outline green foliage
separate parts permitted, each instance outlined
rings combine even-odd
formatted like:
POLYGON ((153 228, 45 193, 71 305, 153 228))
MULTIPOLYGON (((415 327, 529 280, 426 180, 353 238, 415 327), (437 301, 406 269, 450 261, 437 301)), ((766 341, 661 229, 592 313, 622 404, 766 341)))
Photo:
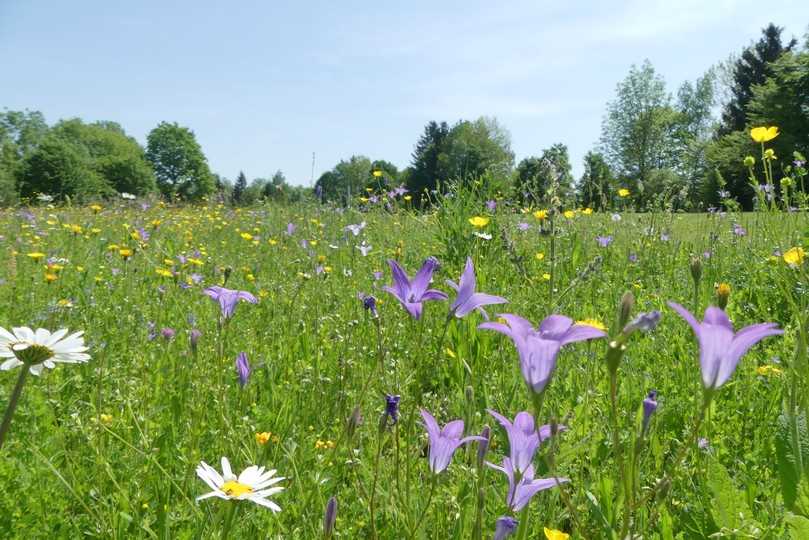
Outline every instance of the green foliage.
POLYGON ((86 147, 56 133, 49 133, 26 158, 19 174, 19 188, 21 196, 31 198, 39 194, 46 194, 59 199, 71 199, 86 200, 93 197, 110 195, 114 192, 107 182, 94 168, 93 160, 86 147))
POLYGON ((603 210, 609 207, 609 202, 617 189, 612 171, 601 153, 589 152, 584 156, 584 172, 577 186, 579 205, 585 207, 590 207, 597 210, 603 210))
POLYGON ((783 414, 778 417, 778 422, 775 443, 776 456, 783 500, 786 507, 794 512, 809 516, 809 493, 805 488, 809 483, 809 433, 805 415, 799 414, 793 417, 783 414))
POLYGON ((173 198, 179 197, 184 200, 198 200, 214 191, 214 179, 208 167, 207 161, 192 131, 175 123, 162 122, 148 134, 146 155, 153 167, 158 186, 165 197, 173 198))
POLYGON ((541 157, 531 157, 525 158, 518 164, 515 174, 514 187, 518 196, 524 201, 536 203, 547 203, 549 189, 554 181, 558 182, 559 196, 563 199, 569 197, 572 192, 573 179, 567 146, 559 142, 542 151, 541 157))
POLYGON ((756 85, 764 84, 768 77, 772 76, 771 64, 780 58, 782 54, 793 49, 797 42, 793 39, 784 46, 781 36, 783 29, 771 23, 762 30, 762 35, 756 43, 745 48, 731 68, 732 74, 731 97, 725 105, 722 115, 722 121, 719 131, 720 135, 726 135, 736 131, 743 131, 749 125, 748 114, 748 106, 753 97, 754 89, 756 85))
POLYGON ((514 156, 508 131, 493 118, 481 117, 474 121, 459 120, 450 130, 446 123, 430 122, 425 128, 425 132, 417 143, 413 155, 412 170, 408 176, 408 189, 415 194, 417 200, 429 200, 432 192, 442 186, 448 186, 456 181, 471 182, 483 177, 492 178, 509 178, 514 164, 514 156))
POLYGON ((79 118, 60 122, 53 126, 51 133, 84 147, 91 160, 90 166, 105 182, 111 189, 120 193, 128 193, 141 196, 155 191, 156 187, 154 174, 142 148, 133 138, 127 136, 118 124, 110 122, 98 122, 91 124, 84 124, 79 118))
POLYGON ((232 198, 232 202, 237 205, 245 203, 245 192, 247 189, 247 179, 243 171, 240 172, 235 182, 233 187, 232 198))
POLYGON ((315 184, 322 189, 323 200, 337 202, 342 205, 351 205, 352 200, 364 195, 364 189, 371 176, 372 166, 370 159, 364 156, 355 155, 347 160, 341 160, 332 170, 322 174, 315 184))
POLYGON ((736 531, 749 524, 752 514, 747 504, 744 493, 737 488, 724 466, 717 459, 709 459, 707 467, 707 483, 711 493, 711 516, 720 531, 727 532, 736 531))

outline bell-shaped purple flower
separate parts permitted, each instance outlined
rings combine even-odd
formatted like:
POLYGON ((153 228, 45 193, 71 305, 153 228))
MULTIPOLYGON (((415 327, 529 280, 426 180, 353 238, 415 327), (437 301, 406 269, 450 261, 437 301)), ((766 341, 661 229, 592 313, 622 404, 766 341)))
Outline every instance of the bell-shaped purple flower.
POLYGON ((240 352, 237 357, 235 364, 235 366, 239 380, 240 386, 243 388, 247 383, 249 379, 251 372, 251 368, 246 353, 240 352))
POLYGON ((536 329, 529 321, 514 314, 500 314, 507 324, 496 322, 481 323, 478 328, 495 330, 511 338, 519 354, 521 370, 527 385, 534 393, 542 393, 552 376, 556 365, 556 358, 562 346, 572 343, 607 336, 604 332, 592 326, 574 323, 572 319, 561 315, 551 315, 544 319, 536 329))
MULTIPOLYGON (((491 415, 498 421, 505 430, 509 441, 510 459, 516 471, 521 473, 527 470, 531 465, 535 454, 540 444, 552 435, 550 425, 543 425, 537 431, 533 416, 529 413, 524 411, 517 414, 513 422, 496 411, 488 410, 491 415)), ((568 429, 563 425, 557 425, 557 433, 568 429)))
POLYGON ((465 423, 461 420, 454 420, 445 425, 442 429, 437 423, 434 417, 422 408, 421 413, 428 436, 430 445, 429 456, 429 465, 431 470, 437 474, 445 470, 449 465, 452 457, 456 449, 465 443, 476 440, 482 440, 483 438, 479 436, 470 436, 462 438, 465 423))
POLYGON ((222 315, 225 319, 229 319, 233 315, 237 303, 241 300, 254 304, 258 302, 254 295, 246 291, 233 290, 218 286, 213 286, 206 289, 202 292, 219 303, 222 315))
POLYGON ((502 516, 496 520, 495 532, 493 540, 505 540, 515 532, 519 524, 518 520, 510 516, 502 516))
POLYGON ((647 396, 643 401, 643 410, 642 433, 646 434, 652 416, 658 407, 657 396, 658 394, 656 390, 650 390, 647 396))
POLYGON ((432 276, 438 265, 436 258, 429 257, 411 281, 405 272, 395 260, 388 260, 393 278, 392 286, 384 286, 382 289, 396 297, 413 318, 420 320, 423 308, 423 302, 429 300, 447 300, 447 295, 439 290, 428 289, 432 276))
POLYGON ((690 325, 696 336, 700 347, 700 362, 703 384, 706 390, 717 389, 726 383, 735 370, 740 359, 750 348, 766 337, 783 334, 783 330, 777 328, 777 323, 765 323, 750 325, 735 333, 731 322, 723 310, 712 305, 706 309, 703 322, 699 322, 687 309, 677 303, 669 302, 669 306, 677 312, 690 325))
POLYGON ((530 466, 521 474, 515 470, 510 458, 507 457, 503 459, 502 467, 488 462, 487 466, 502 472, 507 475, 509 483, 509 487, 506 499, 507 506, 514 512, 518 512, 528 504, 533 496, 540 491, 548 489, 569 481, 569 479, 559 477, 534 479, 534 471, 533 466, 530 466))
POLYGON ((507 303, 506 299, 501 297, 480 293, 475 291, 476 285, 476 278, 472 259, 468 256, 464 271, 461 276, 458 284, 450 280, 446 280, 447 285, 457 291, 457 297, 450 307, 450 312, 460 319, 476 309, 488 320, 488 314, 484 311, 482 306, 507 303))
POLYGON ((400 395, 394 395, 386 394, 385 396, 386 406, 383 416, 386 426, 388 422, 392 425, 397 423, 399 419, 399 411, 400 395))

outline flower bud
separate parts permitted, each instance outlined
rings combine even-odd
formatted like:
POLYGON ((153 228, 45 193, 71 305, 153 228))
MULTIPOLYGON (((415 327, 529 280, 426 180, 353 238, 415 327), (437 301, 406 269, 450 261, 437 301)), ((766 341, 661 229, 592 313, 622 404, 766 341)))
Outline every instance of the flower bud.
POLYGON ((727 306, 731 289, 730 285, 726 283, 720 283, 715 286, 716 301, 717 305, 720 309, 725 310, 727 306))
POLYGON ((744 163, 745 167, 752 168, 755 164, 755 159, 753 156, 749 155, 744 158, 744 163))
POLYGON ((487 453, 490 444, 491 430, 489 426, 485 425, 481 431, 480 436, 485 440, 478 441, 477 466, 479 470, 483 468, 485 457, 487 453))
POLYGON ((504 540, 513 534, 517 529, 519 522, 515 518, 508 516, 503 516, 497 519, 495 531, 494 540, 504 540))
POLYGON ((361 422, 361 411, 359 405, 356 405, 353 410, 347 421, 346 428, 346 434, 349 441, 351 441, 357 429, 361 422))
POLYGON ((702 276, 702 263, 700 258, 692 255, 689 266, 691 274, 695 284, 698 284, 702 276))
POLYGON ((635 302, 634 295, 628 291, 624 293, 621 299, 620 309, 619 316, 619 328, 624 328, 628 322, 630 318, 632 310, 635 302))
POLYGON ((647 432, 650 420, 652 415, 656 410, 658 406, 657 397, 657 391, 651 389, 643 403, 643 414, 642 431, 644 434, 647 432))
POLYGON ((333 495, 328 501, 325 509, 323 523, 323 531, 325 539, 331 538, 333 533, 336 520, 337 508, 338 507, 336 498, 333 495))

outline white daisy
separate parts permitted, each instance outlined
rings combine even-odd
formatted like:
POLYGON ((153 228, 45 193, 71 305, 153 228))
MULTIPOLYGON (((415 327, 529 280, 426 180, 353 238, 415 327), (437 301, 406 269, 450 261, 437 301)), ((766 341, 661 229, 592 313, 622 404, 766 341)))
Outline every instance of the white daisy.
POLYGON ((282 477, 275 477, 276 470, 265 471, 265 467, 252 466, 248 467, 237 477, 232 472, 230 464, 226 457, 222 457, 221 461, 222 469, 222 474, 203 461, 196 469, 197 474, 213 491, 197 497, 197 501, 213 497, 228 500, 249 500, 259 505, 269 508, 275 512, 279 512, 281 508, 275 503, 268 499, 268 497, 285 489, 279 486, 270 488, 269 487, 285 479, 282 477))
POLYGON ((33 375, 40 375, 44 368, 54 369, 56 363, 81 363, 90 360, 90 355, 86 353, 88 349, 85 345, 82 331, 68 335, 68 329, 60 329, 53 333, 48 330, 39 328, 35 331, 27 327, 14 328, 10 332, 0 326, 0 370, 9 370, 25 364, 33 375))

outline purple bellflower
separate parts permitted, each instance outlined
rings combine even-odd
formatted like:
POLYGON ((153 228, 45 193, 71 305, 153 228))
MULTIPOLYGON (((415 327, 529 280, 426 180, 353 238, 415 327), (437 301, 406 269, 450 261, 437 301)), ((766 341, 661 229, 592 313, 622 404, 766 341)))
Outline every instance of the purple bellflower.
POLYGON ((496 520, 494 540, 505 540, 515 532, 519 524, 518 520, 510 516, 502 516, 496 520))
POLYGON ((609 246, 613 239, 612 236, 607 235, 609 236, 599 236, 595 238, 600 247, 605 247, 609 246))
MULTIPOLYGON (((540 444, 552 435, 550 425, 544 425, 535 430, 535 420, 531 414, 524 411, 517 414, 513 422, 507 418, 493 410, 487 411, 498 421, 505 430, 509 440, 510 456, 511 462, 518 473, 523 473, 531 466, 534 456, 540 444)), ((557 433, 568 429, 563 425, 557 425, 557 433)))
POLYGON ((461 276, 458 284, 450 280, 446 280, 447 285, 457 291, 457 297, 450 307, 450 312, 460 319, 474 310, 478 310, 484 317, 487 321, 489 319, 488 314, 483 310, 483 306, 488 305, 508 303, 506 299, 501 297, 475 292, 476 284, 476 278, 472 259, 468 256, 464 271, 461 276))
POLYGON ((427 300, 447 300, 447 294, 434 289, 428 289, 432 276, 438 265, 436 258, 430 257, 425 261, 420 269, 411 281, 400 265, 394 260, 388 260, 393 278, 393 286, 384 286, 383 289, 396 297, 413 318, 417 320, 421 318, 423 307, 423 302, 427 300))
POLYGON ((240 386, 243 388, 247 383, 249 379, 251 372, 251 368, 246 353, 240 352, 237 357, 235 364, 236 369, 239 380, 240 386))
POLYGON ((552 376, 556 365, 556 358, 562 346, 575 342, 605 337, 605 333, 598 329, 588 325, 574 324, 572 319, 561 315, 551 315, 544 319, 536 329, 529 321, 514 314, 501 314, 500 317, 506 320, 507 324, 496 322, 481 323, 478 328, 495 330, 511 338, 519 354, 521 370, 526 383, 534 393, 542 393, 552 376))
POLYGON ((430 468, 435 474, 439 474, 448 467, 454 453, 457 448, 466 443, 474 440, 481 441, 484 437, 476 436, 461 437, 464 430, 464 424, 463 420, 454 420, 445 425, 442 429, 430 413, 423 409, 420 412, 424 420, 429 439, 430 446, 429 455, 429 464, 430 468))
POLYGON ((740 359, 750 348, 766 337, 783 334, 783 330, 779 329, 775 323, 764 323, 747 326, 735 333, 731 322, 723 310, 712 305, 706 309, 703 322, 699 322, 687 309, 677 303, 669 302, 669 306, 673 309, 690 325, 696 336, 700 349, 700 363, 704 388, 709 391, 717 389, 727 382, 735 370, 740 359))
POLYGON ((219 303, 222 315, 225 319, 229 319, 234 313, 236 305, 240 299, 255 304, 258 302, 255 296, 246 291, 233 290, 218 286, 212 286, 202 291, 211 298, 219 303))
POLYGON ((500 471, 507 475, 509 482, 509 487, 506 502, 509 508, 514 512, 518 512, 528 504, 533 496, 540 491, 548 489, 569 481, 569 479, 557 477, 553 478, 544 478, 534 479, 534 471, 533 466, 530 466, 521 474, 514 469, 510 458, 507 457, 503 459, 503 465, 500 466, 487 462, 487 466, 500 471))
POLYGON ((651 418, 655 411, 657 410, 658 406, 657 398, 658 394, 656 390, 650 390, 647 396, 642 402, 643 410, 642 431, 644 434, 647 432, 651 418))

